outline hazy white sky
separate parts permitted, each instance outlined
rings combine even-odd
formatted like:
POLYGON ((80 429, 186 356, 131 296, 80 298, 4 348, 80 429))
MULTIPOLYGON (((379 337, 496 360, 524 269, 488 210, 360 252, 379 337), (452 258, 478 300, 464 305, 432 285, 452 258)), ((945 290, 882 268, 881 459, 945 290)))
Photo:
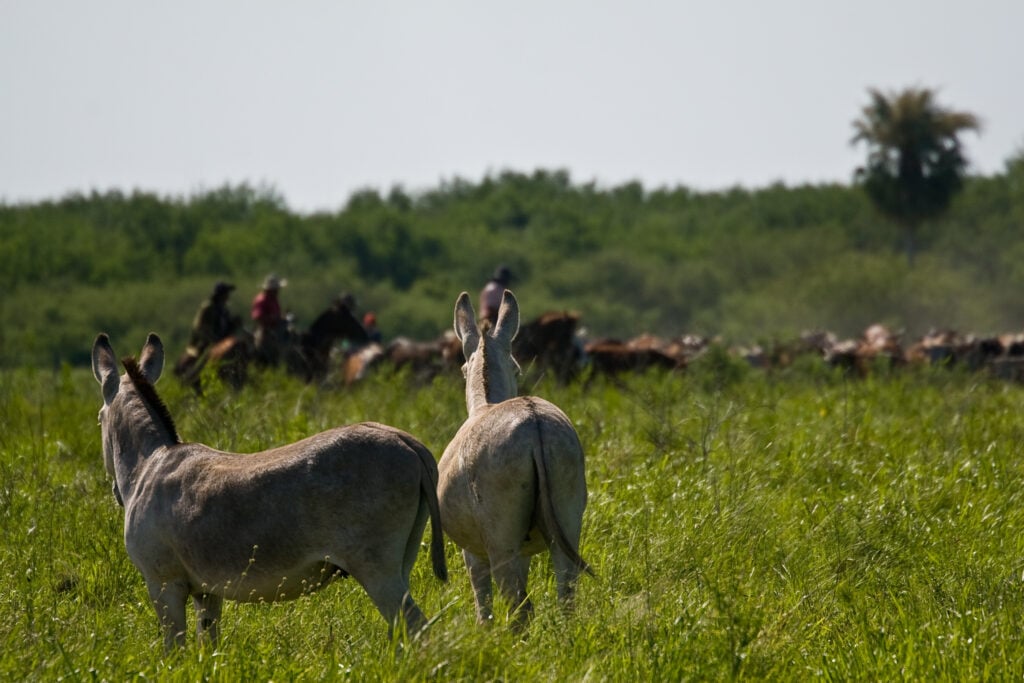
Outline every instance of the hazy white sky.
POLYGON ((424 190, 456 177, 474 181, 502 170, 567 169, 575 181, 610 186, 637 179, 649 189, 682 184, 698 189, 849 180, 865 151, 850 146, 851 123, 867 100, 866 88, 933 87, 944 106, 972 111, 984 120, 983 134, 964 137, 974 172, 998 173, 1008 157, 1024 150, 1024 0, 747 0, 630 0, 400 1, 128 0, 0 0, 0 202, 58 198, 71 191, 144 189, 166 195, 185 195, 231 183, 272 184, 295 210, 338 209, 360 188, 424 190))

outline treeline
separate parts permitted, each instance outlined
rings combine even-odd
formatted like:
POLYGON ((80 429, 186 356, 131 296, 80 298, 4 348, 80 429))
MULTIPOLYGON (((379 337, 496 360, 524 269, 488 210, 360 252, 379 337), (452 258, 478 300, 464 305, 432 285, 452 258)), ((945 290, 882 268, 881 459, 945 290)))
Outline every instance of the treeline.
POLYGON ((668 336, 693 333, 744 343, 790 337, 807 328, 826 328, 850 336, 876 321, 916 336, 935 326, 991 333, 1024 328, 1024 155, 1008 162, 1004 174, 971 178, 946 215, 921 231, 917 264, 910 269, 902 256, 901 233, 879 216, 861 191, 845 184, 697 192, 684 187, 647 189, 636 182, 609 188, 574 182, 565 171, 505 172, 474 182, 455 180, 423 192, 363 190, 338 211, 301 216, 272 187, 229 186, 183 198, 111 191, 30 204, 0 205, 0 284, 4 285, 0 366, 86 364, 92 339, 99 330, 109 332, 125 348, 137 346, 151 329, 160 333, 174 353, 183 347, 194 310, 219 278, 238 285, 230 305, 244 317, 263 277, 273 271, 291 281, 280 297, 302 328, 342 290, 356 294, 361 310, 376 310, 385 337, 433 338, 450 325, 454 299, 461 290, 476 292, 499 263, 510 266, 526 320, 552 308, 577 310, 589 335, 626 337, 645 332, 668 336))

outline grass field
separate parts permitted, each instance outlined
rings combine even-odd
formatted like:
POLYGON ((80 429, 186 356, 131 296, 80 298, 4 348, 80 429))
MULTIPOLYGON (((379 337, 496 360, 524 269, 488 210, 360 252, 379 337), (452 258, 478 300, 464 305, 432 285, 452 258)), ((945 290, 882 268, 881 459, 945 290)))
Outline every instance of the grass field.
MULTIPOLYGON (((103 469, 96 415, 101 403, 98 385, 86 369, 0 374, 0 679, 73 680, 445 680, 660 681, 694 679, 975 680, 1024 676, 1024 553, 1022 491, 1023 388, 977 375, 942 370, 910 371, 851 381, 811 364, 769 375, 724 362, 707 362, 678 377, 654 375, 561 388, 543 383, 533 391, 558 403, 574 420, 587 453, 589 493, 581 550, 599 576, 581 579, 576 615, 559 613, 547 557, 534 558, 530 584, 538 614, 523 639, 501 624, 484 630, 475 625, 471 590, 456 547, 446 544, 452 581, 437 582, 422 551, 412 579, 413 596, 435 621, 426 638, 395 647, 387 641, 385 625, 357 584, 349 579, 294 603, 225 606, 221 642, 215 650, 194 645, 165 657, 153 610, 121 539, 123 518, 103 469)), ((267 374, 236 395, 215 386, 200 400, 166 378, 158 385, 183 437, 227 450, 251 451, 290 441, 331 426, 372 418, 418 435, 438 457, 466 415, 461 377, 442 378, 423 388, 382 374, 353 389, 311 389, 281 375, 267 374)), ((142 340, 112 340, 119 353, 135 352, 142 340)))

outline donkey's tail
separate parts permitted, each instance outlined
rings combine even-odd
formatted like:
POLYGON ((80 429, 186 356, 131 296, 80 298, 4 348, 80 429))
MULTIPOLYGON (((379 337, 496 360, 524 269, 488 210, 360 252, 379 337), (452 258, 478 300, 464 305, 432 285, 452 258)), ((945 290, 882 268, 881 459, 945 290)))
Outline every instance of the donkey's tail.
POLYGON ((413 447, 421 461, 425 476, 421 477, 421 487, 422 493, 427 503, 431 524, 431 538, 430 551, 433 570, 438 579, 444 582, 448 581, 448 571, 445 558, 443 529, 441 523, 439 505, 437 495, 438 475, 437 464, 429 450, 421 444, 413 447))
POLYGON ((538 497, 541 509, 541 515, 545 526, 552 537, 551 539, 580 570, 594 576, 594 572, 587 562, 583 559, 573 544, 569 540, 555 513, 543 449, 543 445, 533 450, 533 460, 538 480, 538 497))

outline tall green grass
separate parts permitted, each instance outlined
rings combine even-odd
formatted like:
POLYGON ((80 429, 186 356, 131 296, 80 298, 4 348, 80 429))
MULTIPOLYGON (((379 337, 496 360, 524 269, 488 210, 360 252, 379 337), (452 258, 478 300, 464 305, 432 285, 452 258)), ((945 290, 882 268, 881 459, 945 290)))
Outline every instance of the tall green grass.
MULTIPOLYGON (((1024 650, 1019 623, 1024 610, 1024 466, 1018 452, 1024 433, 1021 387, 955 371, 910 371, 854 381, 810 365, 777 375, 753 372, 720 359, 693 367, 685 376, 652 375, 561 387, 543 383, 530 389, 560 404, 576 423, 587 454, 590 496, 581 550, 599 576, 582 578, 575 616, 558 611, 548 559, 534 558, 530 584, 538 614, 523 639, 501 624, 483 630, 475 624, 471 591, 457 549, 448 541, 449 584, 434 580, 424 551, 412 577, 412 594, 435 622, 425 639, 389 644, 384 623, 355 581, 343 581, 293 603, 227 606, 217 649, 195 645, 166 657, 141 578, 126 556, 121 537, 122 515, 103 470, 98 426, 99 387, 86 370, 0 374, 0 679, 320 680, 613 680, 749 679, 972 680, 1024 675, 1024 650)), ((236 394, 213 384, 202 399, 166 379, 158 385, 184 437, 228 450, 255 451, 343 423, 377 419, 416 434, 438 457, 466 414, 461 377, 444 377, 425 387, 383 373, 354 388, 313 388, 272 372, 236 394)))

